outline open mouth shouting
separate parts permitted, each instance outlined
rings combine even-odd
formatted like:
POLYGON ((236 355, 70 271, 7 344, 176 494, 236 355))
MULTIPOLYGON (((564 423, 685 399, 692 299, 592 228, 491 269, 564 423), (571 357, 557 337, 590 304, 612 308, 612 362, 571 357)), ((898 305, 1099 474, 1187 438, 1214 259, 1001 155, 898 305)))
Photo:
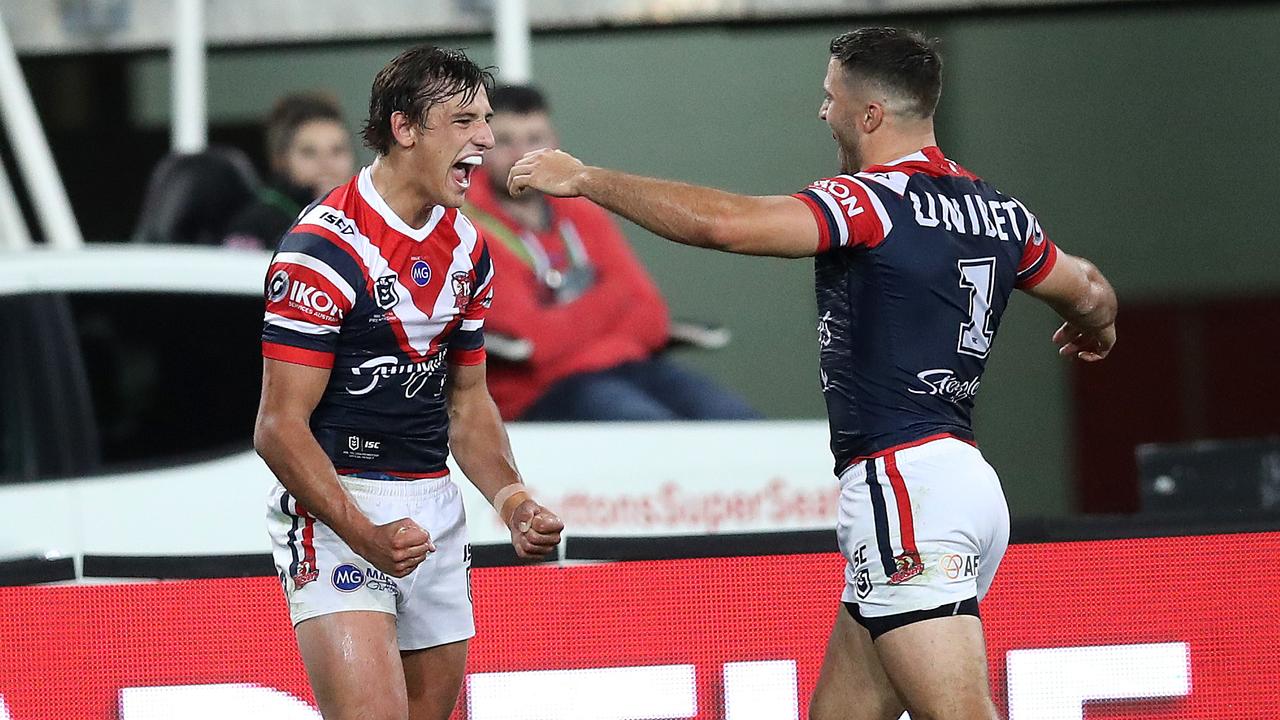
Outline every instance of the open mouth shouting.
POLYGON ((452 166, 450 172, 451 179, 465 192, 469 187, 474 169, 482 164, 483 160, 482 155, 471 155, 461 159, 452 166))

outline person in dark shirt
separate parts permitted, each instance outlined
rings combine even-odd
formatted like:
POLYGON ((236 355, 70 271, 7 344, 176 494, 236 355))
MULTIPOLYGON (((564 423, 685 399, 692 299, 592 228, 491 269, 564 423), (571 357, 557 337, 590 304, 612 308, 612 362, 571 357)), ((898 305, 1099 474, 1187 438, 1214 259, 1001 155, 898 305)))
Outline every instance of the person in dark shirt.
POLYGON ((340 108, 334 99, 320 93, 300 93, 286 96, 277 101, 268 118, 266 126, 266 148, 270 166, 270 183, 259 191, 257 200, 237 213, 229 223, 222 244, 231 247, 254 249, 271 249, 292 224, 304 207, 329 190, 344 183, 354 172, 355 157, 351 139, 340 108))

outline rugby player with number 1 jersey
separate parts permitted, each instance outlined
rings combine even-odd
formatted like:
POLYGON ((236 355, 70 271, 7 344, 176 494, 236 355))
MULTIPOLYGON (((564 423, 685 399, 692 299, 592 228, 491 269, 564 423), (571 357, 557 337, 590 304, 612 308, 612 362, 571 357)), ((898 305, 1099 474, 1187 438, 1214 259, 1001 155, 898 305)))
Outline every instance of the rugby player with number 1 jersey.
POLYGON ((916 33, 890 28, 868 28, 841 35, 831 43, 820 114, 836 138, 841 171, 792 195, 753 197, 591 167, 560 151, 534 151, 513 166, 508 183, 513 194, 535 189, 555 196, 583 196, 675 242, 737 253, 815 259, 820 380, 829 416, 832 450, 841 489, 836 532, 846 564, 846 587, 808 715, 816 720, 895 720, 907 709, 915 719, 990 720, 998 716, 990 692, 978 602, 989 587, 1008 543, 1009 517, 999 479, 978 450, 970 419, 986 363, 1011 294, 1017 288, 1049 304, 1065 321, 1052 337, 1062 355, 1090 362, 1105 358, 1115 341, 1116 298, 1109 284, 1091 263, 1057 249, 1028 207, 947 158, 937 146, 932 119, 941 90, 941 60, 931 43, 916 33))

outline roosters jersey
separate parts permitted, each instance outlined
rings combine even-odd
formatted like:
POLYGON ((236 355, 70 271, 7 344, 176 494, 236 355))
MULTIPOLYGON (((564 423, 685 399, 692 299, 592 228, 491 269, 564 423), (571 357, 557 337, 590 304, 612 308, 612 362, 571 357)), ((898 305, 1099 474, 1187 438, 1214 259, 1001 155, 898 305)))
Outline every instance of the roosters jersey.
POLYGON ((1019 201, 1004 194, 948 159, 935 147, 929 147, 892 163, 818 181, 796 195, 809 206, 819 226, 820 246, 815 264, 821 382, 828 413, 837 474, 854 461, 898 446, 944 435, 973 442, 971 415, 989 353, 1012 290, 1034 286, 1050 272, 1058 254, 1034 215, 1019 201))
POLYGON ((447 363, 470 365, 484 361, 483 321, 492 299, 493 269, 485 243, 469 220, 457 210, 436 206, 424 226, 412 229, 392 211, 373 186, 368 167, 304 211, 281 241, 267 274, 263 355, 276 360, 331 369, 330 380, 311 418, 311 430, 340 473, 426 477, 445 475, 448 450, 448 419, 445 397, 447 363))

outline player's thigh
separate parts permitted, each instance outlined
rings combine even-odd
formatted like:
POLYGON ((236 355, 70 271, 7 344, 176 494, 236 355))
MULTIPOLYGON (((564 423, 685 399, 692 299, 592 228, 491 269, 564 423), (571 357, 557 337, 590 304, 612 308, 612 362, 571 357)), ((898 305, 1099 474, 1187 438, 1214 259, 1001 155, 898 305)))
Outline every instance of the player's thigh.
POLYGON ((809 710, 809 720, 897 720, 904 708, 882 667, 868 631, 854 621, 846 609, 841 606, 835 620, 809 710))
POLYGON ((876 650, 886 674, 914 720, 996 720, 998 716, 991 698, 984 639, 980 619, 969 615, 957 615, 920 621, 886 632, 875 641, 876 650))
POLYGON ((410 720, 446 720, 450 715, 457 701, 464 676, 469 640, 461 640, 456 642, 420 650, 401 651, 410 720))
POLYGON ((348 611, 321 615, 300 622, 295 629, 301 656, 322 715, 327 720, 404 720, 407 716, 407 698, 401 659, 396 640, 395 616, 384 612, 348 611))

